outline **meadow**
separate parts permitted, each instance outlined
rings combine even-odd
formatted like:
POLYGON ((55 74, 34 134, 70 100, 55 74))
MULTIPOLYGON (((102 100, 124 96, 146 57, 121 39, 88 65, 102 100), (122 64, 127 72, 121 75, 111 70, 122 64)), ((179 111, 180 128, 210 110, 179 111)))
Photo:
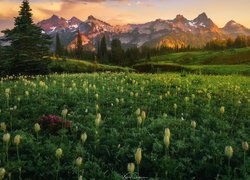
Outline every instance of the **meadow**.
POLYGON ((249 77, 236 75, 227 76, 195 75, 171 73, 163 74, 109 73, 94 73, 92 74, 57 74, 45 76, 22 76, 16 77, 10 76, 1 79, 0 84, 0 115, 1 128, 0 136, 4 137, 0 144, 0 178, 21 179, 120 179, 126 178, 171 179, 248 179, 250 175, 250 155, 247 142, 250 142, 250 110, 249 106, 250 82, 249 77))
POLYGON ((151 60, 145 59, 141 59, 138 63, 133 66, 133 68, 140 72, 179 72, 183 71, 198 74, 196 73, 219 75, 224 75, 239 74, 249 76, 250 74, 250 48, 241 48, 237 49, 230 49, 214 51, 208 51, 204 50, 187 52, 183 52, 171 53, 163 55, 154 56, 149 59, 151 60))

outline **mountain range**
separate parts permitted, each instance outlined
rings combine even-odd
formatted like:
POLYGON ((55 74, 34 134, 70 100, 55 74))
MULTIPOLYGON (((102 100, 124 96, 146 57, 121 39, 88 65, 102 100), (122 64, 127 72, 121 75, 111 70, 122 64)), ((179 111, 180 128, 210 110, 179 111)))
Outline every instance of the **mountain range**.
MULTIPOLYGON (((85 47, 90 50, 94 50, 100 38, 105 35, 109 44, 112 39, 116 38, 120 39, 123 45, 127 47, 134 46, 140 47, 144 45, 152 47, 168 46, 173 47, 177 45, 182 46, 200 47, 204 46, 207 42, 216 38, 225 39, 230 37, 234 38, 239 35, 250 35, 250 30, 242 25, 232 20, 227 23, 223 28, 219 28, 205 13, 199 14, 199 16, 192 20, 188 20, 182 15, 177 15, 175 19, 169 20, 157 19, 153 21, 141 24, 130 24, 113 26, 91 15, 84 22, 74 16, 70 20, 54 15, 48 19, 39 22, 36 24, 43 29, 43 33, 46 33, 54 37, 58 32, 63 45, 68 48, 75 48, 76 36, 78 29, 81 33, 82 41, 85 47)), ((55 41, 52 46, 55 47, 55 41)))

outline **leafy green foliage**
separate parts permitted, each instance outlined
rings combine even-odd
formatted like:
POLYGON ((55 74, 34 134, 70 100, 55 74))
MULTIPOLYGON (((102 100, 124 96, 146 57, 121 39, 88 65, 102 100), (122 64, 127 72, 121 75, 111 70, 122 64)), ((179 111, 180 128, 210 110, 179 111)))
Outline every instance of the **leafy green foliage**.
MULTIPOLYGON (((241 179, 248 178, 250 173, 250 156, 249 151, 245 151, 245 163, 244 160, 244 152, 241 145, 242 141, 249 141, 250 134, 249 117, 249 78, 240 76, 209 76, 170 74, 164 74, 160 75, 95 73, 96 74, 35 76, 27 77, 8 77, 1 80, 0 93, 1 108, 0 122, 5 122, 11 137, 9 144, 9 158, 7 163, 4 159, 5 155, 5 143, 1 140, 0 147, 4 149, 0 153, 1 160, 0 165, 5 168, 7 173, 11 173, 14 180, 20 176, 24 179, 55 179, 57 171, 60 179, 76 179, 79 171, 87 179, 122 179, 130 176, 127 172, 127 164, 135 161, 134 155, 138 147, 142 148, 142 158, 138 173, 134 172, 132 176, 160 179, 241 179), (33 127, 42 115, 52 114, 63 117, 62 112, 66 107, 68 112, 65 118, 73 123, 70 131, 53 134, 43 129, 36 134, 33 127), (19 147, 20 162, 16 154, 16 147, 12 139, 17 133, 22 137, 19 147), (170 145, 167 149, 163 141, 165 127, 171 130, 170 145), (228 160, 224 153, 225 146, 232 146, 234 151, 228 167, 228 160), (145 119, 142 124, 138 126, 138 118, 135 112, 138 108, 146 114, 145 119), (58 165, 58 160, 55 155, 56 148, 61 148, 63 153, 58 165), (75 163, 76 157, 83 157, 83 165, 78 169, 75 163), (99 112, 101 116, 100 126, 96 126, 96 118, 99 112), (82 143, 81 136, 85 131, 87 135, 86 141, 82 143), (196 127, 191 126, 191 120, 196 122, 196 127), (224 111, 220 110, 223 105, 224 111)), ((4 134, 1 129, 0 136, 4 134)))

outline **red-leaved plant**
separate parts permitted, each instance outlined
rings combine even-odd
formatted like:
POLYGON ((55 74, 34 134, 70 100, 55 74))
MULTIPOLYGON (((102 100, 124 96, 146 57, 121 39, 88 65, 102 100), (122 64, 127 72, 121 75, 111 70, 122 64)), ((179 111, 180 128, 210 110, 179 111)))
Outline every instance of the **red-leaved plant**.
POLYGON ((42 129, 46 131, 46 130, 53 134, 58 132, 60 130, 64 128, 65 129, 71 129, 72 124, 71 121, 65 120, 58 116, 54 115, 45 115, 41 117, 38 122, 40 125, 42 129))

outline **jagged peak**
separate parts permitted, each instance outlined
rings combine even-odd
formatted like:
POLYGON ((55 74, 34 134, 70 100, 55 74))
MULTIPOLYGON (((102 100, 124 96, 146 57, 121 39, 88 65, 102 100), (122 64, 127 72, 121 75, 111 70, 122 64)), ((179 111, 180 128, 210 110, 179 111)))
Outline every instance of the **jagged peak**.
POLYGON ((96 20, 98 19, 93 16, 94 15, 89 15, 91 16, 88 16, 88 20, 96 20))
POLYGON ((202 22, 210 20, 205 12, 204 12, 199 15, 197 16, 199 17, 197 17, 192 21, 197 22, 202 22))

